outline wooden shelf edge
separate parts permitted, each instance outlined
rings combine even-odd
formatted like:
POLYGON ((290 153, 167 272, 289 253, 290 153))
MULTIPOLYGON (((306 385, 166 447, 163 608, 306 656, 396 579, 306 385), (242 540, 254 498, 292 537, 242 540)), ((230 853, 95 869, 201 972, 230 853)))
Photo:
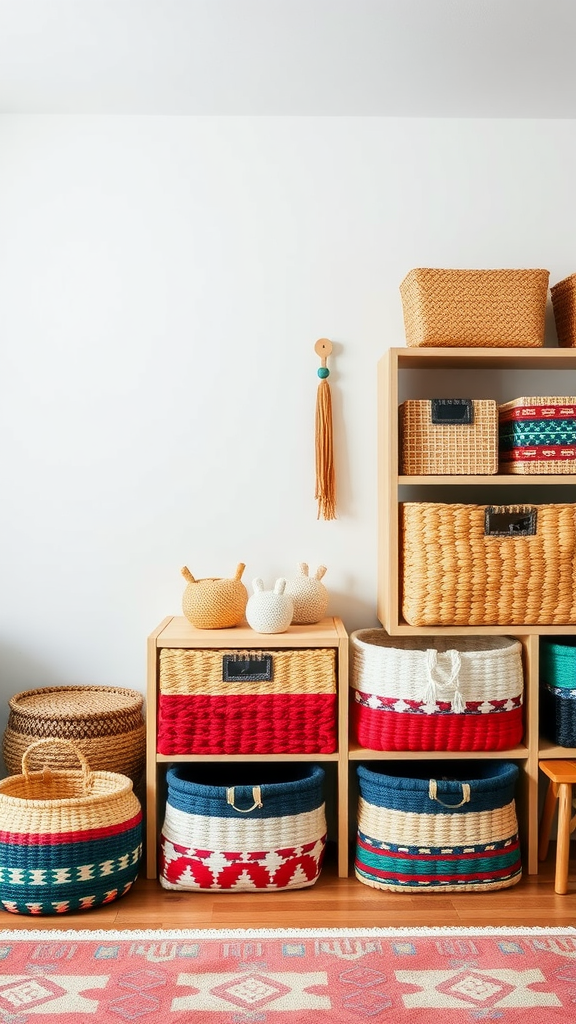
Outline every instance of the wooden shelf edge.
POLYGON ((379 751, 363 748, 354 743, 350 745, 349 754, 349 761, 376 760, 456 760, 525 760, 529 755, 528 747, 522 745, 511 749, 500 751, 417 751, 413 750, 399 751, 379 751))

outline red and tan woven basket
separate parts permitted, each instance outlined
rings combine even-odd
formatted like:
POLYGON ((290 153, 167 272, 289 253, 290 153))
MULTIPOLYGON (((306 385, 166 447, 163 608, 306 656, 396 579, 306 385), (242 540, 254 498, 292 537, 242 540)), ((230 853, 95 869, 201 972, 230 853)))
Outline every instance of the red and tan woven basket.
POLYGON ((546 304, 548 289, 549 271, 541 269, 519 269, 462 270, 427 268, 417 268, 410 271, 400 285, 407 345, 411 347, 448 346, 499 347, 537 347, 544 345, 546 304))
POLYGON ((330 753, 336 751, 336 653, 334 648, 259 650, 240 651, 205 649, 165 649, 160 652, 157 750, 161 754, 306 753, 330 753))
POLYGON ((472 475, 496 474, 498 470, 498 410, 495 400, 446 399, 408 400, 399 405, 400 470, 405 475, 450 474, 472 475))
POLYGON ((559 347, 576 347, 576 274, 571 274, 551 287, 551 297, 559 347))
POLYGON ((521 741, 523 733, 523 673, 520 641, 505 637, 391 637, 382 629, 365 629, 351 633, 351 721, 355 737, 362 747, 375 750, 462 751, 510 750, 521 741))
POLYGON ((410 502, 400 505, 402 564, 402 610, 405 621, 413 625, 508 625, 533 624, 548 625, 576 623, 576 504, 492 506, 410 502))

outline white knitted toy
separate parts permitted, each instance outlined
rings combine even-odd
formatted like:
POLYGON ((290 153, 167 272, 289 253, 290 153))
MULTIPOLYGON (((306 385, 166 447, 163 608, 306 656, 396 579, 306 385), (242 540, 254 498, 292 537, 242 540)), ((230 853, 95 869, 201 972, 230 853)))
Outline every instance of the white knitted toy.
POLYGON ((298 563, 299 574, 295 578, 287 581, 286 592, 292 598, 294 605, 293 624, 311 624, 319 622, 325 615, 328 603, 328 593, 324 585, 320 582, 327 570, 324 565, 320 565, 313 577, 309 577, 309 571, 307 563, 298 563))
POLYGON ((253 595, 249 598, 246 608, 246 618, 248 623, 254 631, 261 633, 278 633, 283 632, 291 625, 294 608, 292 598, 285 593, 286 582, 285 578, 279 578, 276 582, 274 590, 264 590, 263 580, 258 578, 253 581, 253 595))

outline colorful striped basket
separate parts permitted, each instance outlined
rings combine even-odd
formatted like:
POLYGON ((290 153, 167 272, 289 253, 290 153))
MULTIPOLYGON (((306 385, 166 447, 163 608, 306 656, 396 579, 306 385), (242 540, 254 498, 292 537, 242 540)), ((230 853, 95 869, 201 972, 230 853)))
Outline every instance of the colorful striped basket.
POLYGON ((364 629, 351 633, 351 719, 354 736, 362 747, 377 750, 417 750, 478 751, 510 749, 521 741, 523 733, 523 695, 524 691, 521 643, 513 638, 476 636, 448 637, 391 637, 382 629, 364 629))
POLYGON ((500 472, 510 474, 576 474, 576 396, 537 396, 520 398, 499 406, 499 452, 500 472))
POLYGON ((142 811, 129 779, 122 775, 105 771, 91 771, 83 753, 69 741, 48 739, 34 742, 23 755, 22 774, 0 780, 0 907, 12 913, 39 915, 61 914, 93 908, 117 899, 129 891, 138 874, 142 850, 142 811), (29 770, 29 759, 43 748, 47 751, 55 743, 72 748, 82 769, 77 771, 45 769, 33 772, 29 770))
POLYGON ((540 731, 549 740, 561 746, 571 748, 576 747, 576 637, 559 637, 554 639, 540 638, 540 731))
POLYGON ((458 765, 436 761, 428 763, 357 766, 360 788, 355 873, 358 880, 372 887, 397 892, 486 891, 510 887, 520 880, 522 871, 514 793, 518 770, 515 764, 483 761, 458 765))
POLYGON ((576 624, 576 504, 486 506, 470 504, 446 504, 430 502, 407 502, 400 506, 402 561, 402 611, 405 621, 413 626, 453 625, 576 624))
POLYGON ((334 648, 254 650, 182 649, 163 648, 160 654, 157 750, 161 754, 170 755, 191 753, 202 754, 330 753, 336 751, 336 653, 334 648))
POLYGON ((215 763, 208 765, 171 767, 167 773, 168 792, 165 817, 160 840, 160 882, 165 889, 213 891, 266 891, 310 887, 319 877, 326 843, 326 818, 323 791, 324 769, 312 765, 256 764, 238 763, 233 766, 215 763))

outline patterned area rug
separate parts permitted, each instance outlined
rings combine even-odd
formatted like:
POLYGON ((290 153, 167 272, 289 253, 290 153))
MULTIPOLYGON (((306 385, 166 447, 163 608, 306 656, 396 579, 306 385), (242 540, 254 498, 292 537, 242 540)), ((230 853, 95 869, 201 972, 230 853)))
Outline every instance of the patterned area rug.
POLYGON ((372 1021, 381 1024, 447 1024, 500 1021, 504 1024, 569 1024, 576 1019, 576 929, 407 929, 256 931, 4 931, 0 933, 0 1021, 9 1024, 119 1024, 124 1021, 176 1024, 308 1024, 372 1021))

